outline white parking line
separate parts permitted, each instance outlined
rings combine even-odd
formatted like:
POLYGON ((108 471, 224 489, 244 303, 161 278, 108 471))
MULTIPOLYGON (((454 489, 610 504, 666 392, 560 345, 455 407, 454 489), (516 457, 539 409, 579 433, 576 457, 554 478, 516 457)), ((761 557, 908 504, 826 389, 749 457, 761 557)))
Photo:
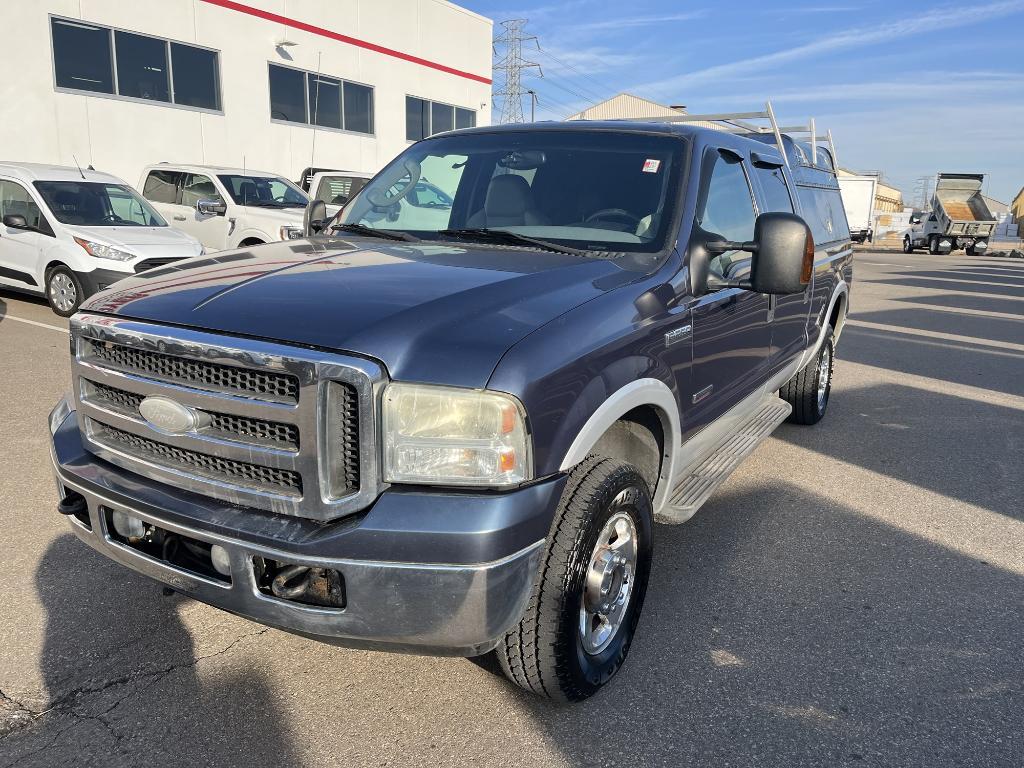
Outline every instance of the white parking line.
POLYGON ((0 322, 7 320, 23 323, 67 334, 69 333, 68 329, 61 327, 47 324, 32 320, 9 315, 0 316, 0 322))

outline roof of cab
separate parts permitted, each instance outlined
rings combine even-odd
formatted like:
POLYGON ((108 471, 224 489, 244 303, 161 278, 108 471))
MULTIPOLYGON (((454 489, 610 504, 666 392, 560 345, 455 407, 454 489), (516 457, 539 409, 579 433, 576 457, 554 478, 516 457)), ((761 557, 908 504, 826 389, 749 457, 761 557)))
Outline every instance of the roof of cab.
POLYGON ((0 175, 14 177, 26 182, 39 181, 81 181, 84 175, 85 181, 125 184, 125 181, 111 174, 86 168, 79 169, 78 167, 35 163, 27 163, 12 161, 0 161, 0 175))
MULTIPOLYGON (((590 131, 636 133, 644 133, 656 135, 688 137, 742 145, 750 140, 754 134, 733 133, 712 128, 681 123, 634 120, 572 120, 483 126, 436 134, 430 138, 457 134, 535 131, 573 132, 590 131)), ((764 152, 765 148, 763 144, 758 143, 756 147, 747 145, 749 149, 764 152)))
POLYGON ((257 169, 225 166, 184 163, 161 162, 147 166, 144 172, 163 169, 168 170, 178 170, 187 172, 242 175, 271 178, 282 178, 281 174, 257 169))
MULTIPOLYGON (((749 151, 755 151, 762 155, 774 155, 781 162, 783 158, 772 133, 737 133, 684 123, 626 120, 573 120, 482 126, 437 134, 429 138, 456 134, 534 131, 570 132, 575 131, 596 131, 646 133, 654 135, 683 136, 736 147, 745 147, 749 151)), ((813 166, 810 162, 810 147, 783 132, 783 144, 790 167, 797 178, 805 172, 823 172, 834 177, 836 173, 832 167, 813 166)), ((826 148, 819 144, 819 153, 824 152, 831 162, 831 155, 826 148)))

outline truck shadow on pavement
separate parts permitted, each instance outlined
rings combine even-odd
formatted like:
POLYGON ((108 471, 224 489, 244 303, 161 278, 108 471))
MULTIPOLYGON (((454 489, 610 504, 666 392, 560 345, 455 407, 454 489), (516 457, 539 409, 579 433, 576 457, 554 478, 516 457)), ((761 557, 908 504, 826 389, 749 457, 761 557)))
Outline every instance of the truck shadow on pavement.
POLYGON ((523 694, 518 698, 572 765, 771 766, 908 765, 993 767, 1019 765, 1016 743, 1024 717, 1013 701, 1024 685, 1020 665, 1024 652, 1022 574, 1001 570, 867 517, 829 497, 811 493, 786 481, 716 496, 693 520, 680 527, 657 527, 655 565, 638 636, 626 666, 610 688, 583 704, 557 708, 523 694))
POLYGON ((223 639, 220 646, 199 650, 178 614, 181 597, 162 597, 158 585, 98 555, 67 532, 53 540, 38 564, 35 583, 47 620, 40 664, 47 695, 44 711, 34 722, 4 738, 1 765, 36 766, 71 765, 123 766, 290 765, 297 762, 283 728, 284 718, 266 681, 244 665, 204 676, 200 675, 204 660, 224 653, 250 636, 223 639))

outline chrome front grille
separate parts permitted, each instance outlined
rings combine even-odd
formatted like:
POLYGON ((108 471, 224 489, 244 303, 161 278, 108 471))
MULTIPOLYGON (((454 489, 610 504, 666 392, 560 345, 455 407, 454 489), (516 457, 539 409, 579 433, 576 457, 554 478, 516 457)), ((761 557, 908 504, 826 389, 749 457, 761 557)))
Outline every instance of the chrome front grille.
POLYGON ((83 439, 89 450, 107 461, 146 477, 240 505, 326 521, 367 507, 381 490, 375 444, 377 402, 386 377, 375 363, 357 358, 106 317, 81 314, 72 321, 76 405, 83 439), (143 418, 139 405, 150 396, 173 400, 191 420, 183 431, 169 432, 143 418))
MULTIPOLYGON (((196 431, 226 440, 261 445, 295 451, 299 451, 299 431, 296 425, 237 415, 194 409, 196 413, 208 418, 202 419, 204 426, 196 431)), ((95 382, 83 377, 82 382, 82 392, 85 401, 140 421, 144 421, 139 409, 144 395, 95 382)), ((358 459, 358 442, 352 447, 358 459)))
POLYGON ((250 370, 133 348, 122 344, 87 338, 85 342, 85 358, 94 360, 119 370, 178 384, 185 384, 210 391, 231 393, 283 402, 295 403, 298 399, 299 383, 296 377, 289 375, 250 370))
POLYGON ((133 434, 89 419, 89 434, 101 443, 120 446, 126 452, 143 460, 174 466, 180 470, 218 481, 228 480, 237 485, 263 491, 272 490, 288 496, 302 496, 302 478, 297 472, 252 464, 179 448, 133 434))

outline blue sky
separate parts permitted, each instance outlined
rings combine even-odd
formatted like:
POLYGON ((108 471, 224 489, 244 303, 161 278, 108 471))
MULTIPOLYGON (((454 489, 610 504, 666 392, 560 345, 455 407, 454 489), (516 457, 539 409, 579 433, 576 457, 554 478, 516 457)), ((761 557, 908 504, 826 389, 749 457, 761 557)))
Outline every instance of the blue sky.
POLYGON ((911 200, 916 178, 942 171, 980 171, 988 174, 986 193, 1007 203, 1024 184, 1024 0, 996 0, 950 4, 839 0, 780 2, 680 3, 667 0, 562 0, 459 0, 462 5, 496 20, 528 18, 528 32, 537 36, 540 50, 526 48, 526 55, 542 65, 545 78, 527 78, 539 95, 538 119, 559 119, 593 102, 623 90, 667 104, 685 104, 691 112, 750 111, 770 97, 780 121, 805 123, 813 115, 820 129, 832 128, 840 163, 856 170, 878 169, 911 200))

